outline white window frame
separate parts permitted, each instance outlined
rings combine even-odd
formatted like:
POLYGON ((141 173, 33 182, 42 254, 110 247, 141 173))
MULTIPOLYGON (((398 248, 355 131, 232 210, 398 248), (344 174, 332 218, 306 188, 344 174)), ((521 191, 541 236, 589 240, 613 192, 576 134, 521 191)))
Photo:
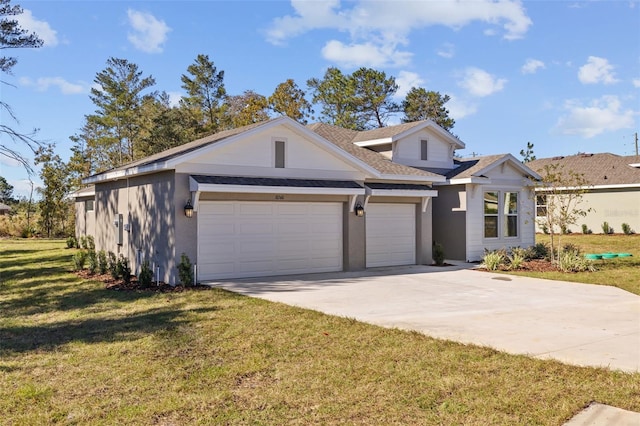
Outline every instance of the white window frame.
POLYGON ((286 168, 287 164, 287 142, 286 138, 273 138, 272 140, 273 148, 272 153, 273 151, 273 164, 274 168, 286 168), (282 161, 280 165, 278 155, 278 146, 282 143, 282 161))
POLYGON ((522 195, 520 191, 514 190, 483 190, 482 205, 483 218, 482 225, 483 238, 487 240, 499 240, 504 239, 515 240, 520 238, 521 228, 520 218, 521 210, 520 202, 522 195), (488 193, 496 194, 497 200, 497 213, 486 213, 485 208, 485 200, 488 193), (486 217, 496 217, 496 236, 486 236, 486 217), (511 213, 504 208, 508 208, 505 202, 506 195, 511 193, 516 194, 516 213, 511 213), (507 235, 508 217, 516 217, 516 235, 511 236, 507 235))
POLYGON ((423 161, 428 161, 429 157, 428 152, 428 148, 429 144, 427 139, 424 139, 420 140, 420 159, 423 161))

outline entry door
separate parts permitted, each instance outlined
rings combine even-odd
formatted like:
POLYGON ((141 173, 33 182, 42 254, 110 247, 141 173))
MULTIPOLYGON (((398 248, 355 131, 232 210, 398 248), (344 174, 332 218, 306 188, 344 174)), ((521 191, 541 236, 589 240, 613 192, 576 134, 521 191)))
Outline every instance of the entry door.
POLYGON ((416 206, 411 204, 368 203, 366 210, 366 267, 373 267, 416 264, 416 221, 415 216, 416 206))
POLYGON ((198 211, 198 275, 201 280, 227 278, 235 278, 336 271, 342 271, 342 203, 326 203, 217 201, 213 202, 201 202, 198 211))

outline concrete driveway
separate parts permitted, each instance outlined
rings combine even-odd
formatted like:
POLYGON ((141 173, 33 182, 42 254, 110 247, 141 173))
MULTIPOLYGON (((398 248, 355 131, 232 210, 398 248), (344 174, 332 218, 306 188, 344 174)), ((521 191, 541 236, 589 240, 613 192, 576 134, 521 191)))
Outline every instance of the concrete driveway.
POLYGON ((211 282, 207 284, 243 294, 355 319, 378 325, 420 331, 430 336, 486 346, 516 354, 525 354, 538 358, 552 358, 575 365, 600 366, 631 372, 640 371, 640 297, 614 287, 579 284, 496 274, 471 270, 468 265, 441 268, 426 266, 383 268, 354 273, 334 273, 211 282))

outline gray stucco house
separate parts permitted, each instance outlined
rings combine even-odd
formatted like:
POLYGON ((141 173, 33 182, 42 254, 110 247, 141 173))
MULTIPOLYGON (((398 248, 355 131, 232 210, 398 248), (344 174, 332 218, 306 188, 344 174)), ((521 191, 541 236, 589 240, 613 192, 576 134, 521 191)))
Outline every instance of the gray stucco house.
POLYGON ((452 179, 446 175, 463 164, 454 160, 455 150, 464 148, 465 144, 430 120, 359 132, 319 123, 306 126, 284 117, 239 128, 221 132, 84 179, 87 188, 76 193, 76 234, 95 236, 96 248, 123 254, 136 270, 145 259, 159 267, 160 279, 173 284, 177 281, 177 264, 183 252, 196 264, 199 281, 218 279, 364 269, 372 267, 431 263, 434 237, 461 260, 478 260, 483 247, 527 246, 533 244, 533 221, 526 221, 527 212, 533 209, 532 197, 528 197, 528 180, 538 176, 508 155, 491 160, 469 182, 452 179), (465 193, 466 204, 438 206, 438 197, 443 189, 459 185, 458 194, 465 193), (465 226, 475 230, 455 228, 445 235, 433 229, 445 226, 461 209, 469 209, 465 226), (508 225, 515 235, 492 230, 508 225), (457 250, 461 238, 466 241, 464 250, 457 250))

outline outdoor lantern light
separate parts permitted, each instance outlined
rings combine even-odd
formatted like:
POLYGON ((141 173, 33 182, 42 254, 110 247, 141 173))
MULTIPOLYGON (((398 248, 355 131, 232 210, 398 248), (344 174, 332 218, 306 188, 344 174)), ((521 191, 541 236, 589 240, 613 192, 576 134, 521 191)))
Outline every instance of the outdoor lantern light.
POLYGON ((356 216, 359 217, 363 217, 364 215, 364 207, 359 203, 355 206, 354 211, 356 216))
POLYGON ((193 216, 193 211, 194 209, 192 205, 190 200, 188 200, 187 203, 184 208, 185 216, 188 218, 192 218, 193 216))

